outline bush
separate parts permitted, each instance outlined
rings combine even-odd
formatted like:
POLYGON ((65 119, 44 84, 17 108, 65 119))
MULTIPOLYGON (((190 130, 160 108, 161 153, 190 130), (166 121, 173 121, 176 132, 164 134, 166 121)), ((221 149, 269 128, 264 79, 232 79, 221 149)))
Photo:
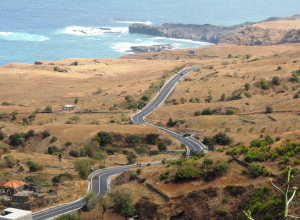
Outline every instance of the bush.
POLYGON ((164 173, 160 174, 160 180, 166 180, 168 177, 170 173, 170 170, 165 171, 164 173))
POLYGON ((79 152, 74 150, 70 150, 69 153, 70 156, 78 158, 76 157, 79 157, 79 152))
POLYGON ((251 84, 247 83, 245 85, 245 89, 247 92, 250 88, 250 85, 251 84))
POLYGON ((135 159, 138 157, 131 151, 129 151, 127 155, 128 164, 131 164, 135 163, 135 159))
POLYGON ((114 207, 116 212, 127 218, 129 218, 133 216, 135 212, 135 208, 134 210, 132 203, 132 200, 129 194, 125 192, 117 191, 115 192, 110 194, 110 195, 112 199, 115 204, 114 207))
POLYGON ((53 111, 51 106, 46 106, 44 110, 45 113, 52 113, 53 111))
POLYGON ((208 109, 203 110, 201 114, 202 115, 212 115, 213 113, 213 112, 210 108, 206 108, 208 109))
POLYGON ((233 140, 224 133, 220 132, 213 137, 213 138, 215 142, 216 143, 220 145, 229 145, 232 141, 233 140))
POLYGON ((209 165, 213 164, 213 160, 208 158, 204 158, 203 163, 204 164, 209 165))
POLYGON ((198 116, 202 113, 199 111, 195 111, 194 114, 194 116, 198 116))
POLYGON ((248 170, 249 174, 253 177, 257 177, 261 175, 267 176, 269 174, 269 170, 263 166, 262 166, 259 164, 255 163, 251 163, 250 165, 249 163, 248 170))
POLYGON ((48 147, 48 151, 47 149, 48 154, 53 155, 51 154, 55 154, 58 150, 56 146, 52 146, 48 147))
POLYGON ((190 179, 194 179, 202 177, 201 176, 201 170, 194 166, 186 165, 182 166, 181 166, 176 173, 176 178, 180 180, 190 179))
POLYGON ((263 90, 266 90, 270 88, 270 83, 263 78, 261 80, 260 78, 259 85, 263 90))
POLYGON ((62 182, 66 180, 71 180, 73 179, 72 175, 66 172, 64 173, 57 175, 59 176, 55 176, 52 178, 52 182, 55 184, 61 183, 62 182))
POLYGON ((64 214, 58 217, 57 219, 60 220, 80 220, 80 216, 79 218, 75 213, 66 213, 68 214, 64 214))
POLYGON ((172 127, 176 125, 177 123, 177 121, 173 121, 172 117, 170 117, 167 123, 167 126, 172 127))
POLYGON ((0 140, 3 140, 5 136, 4 133, 0 132, 0 140))
POLYGON ((20 146, 25 146, 25 138, 26 134, 24 133, 16 133, 9 136, 9 144, 13 146, 17 146, 22 145, 20 146))
POLYGON ((112 134, 108 132, 99 132, 94 140, 98 141, 101 146, 105 146, 110 143, 112 142, 112 134))
POLYGON ((151 157, 153 155, 158 155, 159 153, 159 151, 157 150, 152 150, 149 152, 151 157))
POLYGON ((26 176, 25 179, 26 182, 30 182, 33 183, 37 181, 37 176, 35 176, 29 175, 31 176, 26 176))
POLYGON ((151 133, 149 135, 148 133, 146 140, 148 144, 157 144, 158 138, 159 138, 159 134, 151 133))
POLYGON ((158 143, 157 147, 158 145, 158 149, 160 152, 168 150, 167 149, 167 147, 165 143, 161 141, 159 142, 158 143))
POLYGON ((280 78, 277 76, 276 76, 272 78, 272 84, 275 85, 280 85, 280 78))
POLYGON ((72 145, 72 142, 69 142, 69 141, 64 144, 64 145, 68 147, 72 145))
POLYGON ((53 136, 50 140, 50 143, 53 143, 57 141, 57 137, 53 136))
POLYGON ((232 115, 236 113, 235 109, 227 109, 226 111, 226 115, 232 115))
POLYGON ((95 162, 95 161, 89 158, 86 158, 82 159, 75 159, 77 160, 73 161, 74 165, 75 168, 78 173, 79 177, 82 179, 86 179, 91 172, 91 166, 93 166, 95 162))
POLYGON ((49 137, 50 136, 50 132, 47 130, 46 130, 42 132, 42 137, 43 139, 49 137))
POLYGON ((37 164, 32 161, 27 161, 26 164, 28 167, 30 172, 35 172, 39 170, 43 169, 43 167, 41 165, 37 164))
POLYGON ((141 137, 138 135, 127 135, 125 139, 125 141, 129 146, 133 147, 137 145, 141 140, 141 137))
POLYGON ((225 163, 220 163, 216 164, 213 168, 213 172, 217 175, 215 176, 221 176, 228 172, 229 168, 229 166, 225 163))
POLYGON ((130 174, 130 179, 129 177, 130 181, 137 179, 137 176, 134 174, 130 174))
MULTIPOLYGON (((224 217, 228 214, 227 213, 226 211, 222 209, 218 209, 217 211, 216 209, 216 214, 220 217, 224 217)), ((247 59, 248 59, 248 58, 247 57, 247 59)))
POLYGON ((267 107, 266 108, 266 113, 272 113, 273 112, 273 108, 269 106, 267 107))

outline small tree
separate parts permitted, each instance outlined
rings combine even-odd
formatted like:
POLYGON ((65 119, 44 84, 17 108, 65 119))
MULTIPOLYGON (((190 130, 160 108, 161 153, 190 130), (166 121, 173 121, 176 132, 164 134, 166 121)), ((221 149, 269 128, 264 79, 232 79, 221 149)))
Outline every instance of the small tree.
POLYGON ((135 159, 138 157, 131 151, 129 151, 127 155, 128 164, 131 164, 135 163, 135 159))
POLYGON ((206 108, 208 109, 203 110, 201 114, 202 115, 212 115, 213 113, 213 112, 210 108, 206 108))
POLYGON ((273 112, 273 108, 269 106, 267 107, 266 108, 266 113, 272 113, 273 112))
POLYGON ((107 132, 102 132, 104 131, 98 133, 96 138, 94 139, 99 142, 100 145, 105 147, 108 144, 112 142, 112 138, 113 138, 111 133, 107 132))
POLYGON ((250 85, 251 84, 247 83, 245 85, 245 89, 247 92, 250 88, 250 85))
POLYGON ((272 78, 272 84, 275 85, 280 85, 280 78, 277 76, 276 76, 272 78))
POLYGON ((46 106, 44 110, 45 113, 52 113, 53 111, 51 106, 46 106))
POLYGON ((139 135, 127 135, 125 139, 126 143, 130 146, 133 147, 135 146, 140 142, 141 138, 139 135))
POLYGON ((42 132, 42 137, 43 139, 49 137, 50 136, 50 132, 47 130, 46 130, 42 132))
POLYGON ((157 147, 158 145, 158 149, 160 152, 168 150, 167 149, 167 147, 165 143, 161 141, 159 142, 158 143, 157 147))

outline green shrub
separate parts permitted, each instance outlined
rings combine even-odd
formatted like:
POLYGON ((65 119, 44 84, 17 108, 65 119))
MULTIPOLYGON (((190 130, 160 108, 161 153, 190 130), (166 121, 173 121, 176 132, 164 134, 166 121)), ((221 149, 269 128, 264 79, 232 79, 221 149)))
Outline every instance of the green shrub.
POLYGON ((74 150, 70 150, 69 153, 70 156, 78 158, 76 157, 79 157, 79 152, 74 150))
POLYGON ((164 173, 160 174, 160 180, 166 180, 168 177, 170 173, 170 170, 165 171, 164 173))
POLYGON ((159 154, 159 151, 157 150, 150 150, 149 154, 150 152, 150 156, 159 154))
POLYGON ((53 136, 50 140, 50 143, 53 143, 57 141, 57 137, 53 136))
POLYGON ((131 151, 129 151, 127 155, 128 164, 131 164, 135 163, 135 159, 138 157, 131 151))
POLYGON ((196 179, 201 177, 201 170, 194 166, 186 165, 182 166, 181 166, 176 173, 176 179, 180 180, 189 179, 196 179))
POLYGON ((260 165, 260 164, 255 163, 251 163, 248 167, 248 171, 251 176, 253 177, 257 177, 261 175, 266 176, 269 174, 269 170, 265 167, 260 165))
POLYGON ((227 109, 226 111, 226 115, 232 115, 236 113, 235 109, 227 109))
POLYGON ((267 107, 266 108, 266 113, 272 113, 273 112, 273 108, 269 106, 267 107))
POLYGON ((51 146, 49 147, 48 148, 47 153, 51 155, 56 153, 58 150, 56 146, 51 146))
POLYGON ((116 212, 127 218, 128 218, 132 217, 135 213, 135 209, 134 209, 132 204, 132 200, 129 194, 125 192, 117 191, 109 194, 113 201, 115 205, 114 206, 116 212))
POLYGON ((226 150, 226 154, 229 155, 239 155, 247 152, 248 150, 248 148, 243 145, 236 145, 238 146, 234 146, 233 148, 226 150))
POLYGON ((42 132, 42 137, 43 139, 49 137, 50 136, 50 132, 47 130, 46 130, 42 132))
POLYGON ((161 141, 159 141, 157 147, 158 145, 158 149, 161 153, 162 152, 167 150, 167 147, 165 143, 161 141))
POLYGON ((37 164, 32 161, 27 161, 26 164, 28 167, 30 172, 35 172, 39 170, 43 169, 43 167, 41 165, 37 164))
POLYGON ((135 146, 141 141, 141 137, 138 135, 134 135, 134 134, 132 135, 127 135, 125 139, 125 141, 130 147, 134 147, 135 146))
POLYGON ((261 80, 260 78, 259 84, 262 89, 265 90, 269 89, 271 87, 269 82, 267 81, 263 78, 261 80))
POLYGON ((4 133, 0 132, 0 140, 3 140, 5 136, 4 133))
POLYGON ((213 171, 216 175, 217 176, 221 176, 228 172, 229 168, 229 166, 225 163, 218 163, 213 167, 213 171))
POLYGON ((232 141, 233 140, 224 133, 220 132, 213 137, 213 138, 216 143, 220 145, 229 145, 232 141))
POLYGON ((37 176, 35 176, 29 175, 31 176, 26 176, 25 179, 26 182, 30 182, 33 183, 37 181, 37 176))
POLYGON ((45 113, 52 113, 53 111, 51 106, 46 106, 44 110, 45 113))
POLYGON ((177 121, 173 121, 172 117, 170 117, 167 123, 167 126, 172 127, 174 127, 177 123, 177 121))
POLYGON ((227 214, 227 212, 222 209, 218 209, 217 211, 216 209, 216 214, 220 217, 225 217, 227 214))
POLYGON ((213 112, 210 108, 206 108, 208 109, 203 110, 201 114, 202 115, 212 115, 213 113, 213 112))
POLYGON ((228 203, 229 199, 227 198, 223 198, 222 201, 222 203, 225 203, 223 204, 228 203))
POLYGON ((130 181, 137 179, 137 176, 134 174, 130 174, 130 181))
POLYGON ((16 133, 9 136, 9 144, 13 146, 17 146, 22 145, 20 146, 25 146, 25 138, 26 134, 24 133, 16 133))
POLYGON ((194 116, 198 116, 202 113, 199 111, 195 111, 194 114, 194 116))
POLYGON ((74 213, 66 213, 68 214, 64 214, 58 217, 57 219, 60 220, 80 220, 80 217, 78 216, 74 213))
POLYGON ((275 85, 280 85, 280 78, 277 76, 276 76, 272 78, 272 84, 275 85))
POLYGON ((112 142, 112 134, 108 132, 105 132, 101 131, 103 132, 98 132, 96 138, 94 138, 94 140, 98 141, 100 145, 105 147, 108 144, 112 142))
POLYGON ((253 147, 261 147, 265 146, 265 142, 261 140, 255 139, 257 140, 253 140, 250 142, 250 146, 253 147))
POLYGON ((208 158, 204 158, 203 163, 204 164, 209 165, 213 164, 213 160, 208 158))
POLYGON ((68 147, 72 145, 72 142, 69 141, 64 144, 64 145, 68 147))
POLYGON ((248 83, 247 82, 244 86, 246 91, 248 91, 250 88, 250 84, 248 83))
POLYGON ((92 172, 91 167, 94 165, 95 161, 89 158, 85 158, 83 159, 77 159, 74 161, 73 161, 75 169, 78 173, 79 177, 82 179, 86 179, 91 172, 92 172))
POLYGON ((154 133, 150 133, 149 135, 148 133, 146 140, 148 144, 157 144, 158 138, 159 138, 159 134, 154 133))
POLYGON ((56 184, 61 183, 66 180, 71 180, 73 179, 72 175, 66 172, 64 173, 63 173, 53 177, 52 180, 53 183, 56 184))

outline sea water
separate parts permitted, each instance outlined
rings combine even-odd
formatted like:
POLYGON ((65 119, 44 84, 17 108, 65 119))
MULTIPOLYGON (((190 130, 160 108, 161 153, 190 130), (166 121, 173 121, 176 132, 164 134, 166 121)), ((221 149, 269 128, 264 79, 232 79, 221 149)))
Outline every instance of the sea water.
POLYGON ((165 23, 201 24, 232 25, 247 22, 256 22, 273 16, 280 17, 290 16, 300 12, 299 0, 251 0, 188 0, 182 1, 174 0, 49 0, 0 0, 0 65, 13 62, 33 63, 37 60, 55 60, 67 58, 112 58, 128 54, 131 46, 136 45, 149 45, 170 43, 176 48, 187 48, 211 45, 206 42, 199 42, 134 34, 129 34, 128 27, 131 23, 142 23, 152 25, 161 25, 165 23))

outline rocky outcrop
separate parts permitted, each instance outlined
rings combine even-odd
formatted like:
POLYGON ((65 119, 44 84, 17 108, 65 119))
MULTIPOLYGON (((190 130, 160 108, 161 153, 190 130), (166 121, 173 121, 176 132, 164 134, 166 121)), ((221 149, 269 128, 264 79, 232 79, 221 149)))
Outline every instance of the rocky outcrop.
POLYGON ((207 24, 202 25, 186 24, 171 24, 167 23, 160 26, 152 26, 141 24, 133 24, 129 26, 129 33, 145 34, 164 37, 184 39, 188 39, 196 41, 202 41, 214 43, 222 43, 242 45, 252 46, 257 45, 272 45, 286 43, 300 43, 300 15, 294 15, 294 16, 283 18, 273 17, 257 23, 244 23, 239 25, 229 26, 219 26, 207 24))
POLYGON ((225 38, 220 39, 219 43, 223 43, 241 45, 251 46, 260 45, 272 45, 288 43, 300 43, 300 29, 291 29, 293 30, 274 28, 264 28, 253 26, 249 26, 235 34, 231 36, 223 37, 225 38))
POLYGON ((154 52, 159 52, 165 50, 169 50, 173 48, 174 47, 170 44, 164 44, 162 45, 143 46, 131 46, 130 48, 132 52, 137 53, 154 52))
POLYGON ((129 32, 131 33, 146 34, 154 36, 158 36, 172 38, 184 39, 188 39, 198 41, 202 41, 214 43, 218 43, 221 38, 230 35, 237 33, 238 31, 253 23, 244 23, 239 25, 229 26, 219 26, 207 24, 202 25, 186 24, 171 24, 167 23, 160 26, 152 26, 141 24, 133 24, 129 26, 129 32))

